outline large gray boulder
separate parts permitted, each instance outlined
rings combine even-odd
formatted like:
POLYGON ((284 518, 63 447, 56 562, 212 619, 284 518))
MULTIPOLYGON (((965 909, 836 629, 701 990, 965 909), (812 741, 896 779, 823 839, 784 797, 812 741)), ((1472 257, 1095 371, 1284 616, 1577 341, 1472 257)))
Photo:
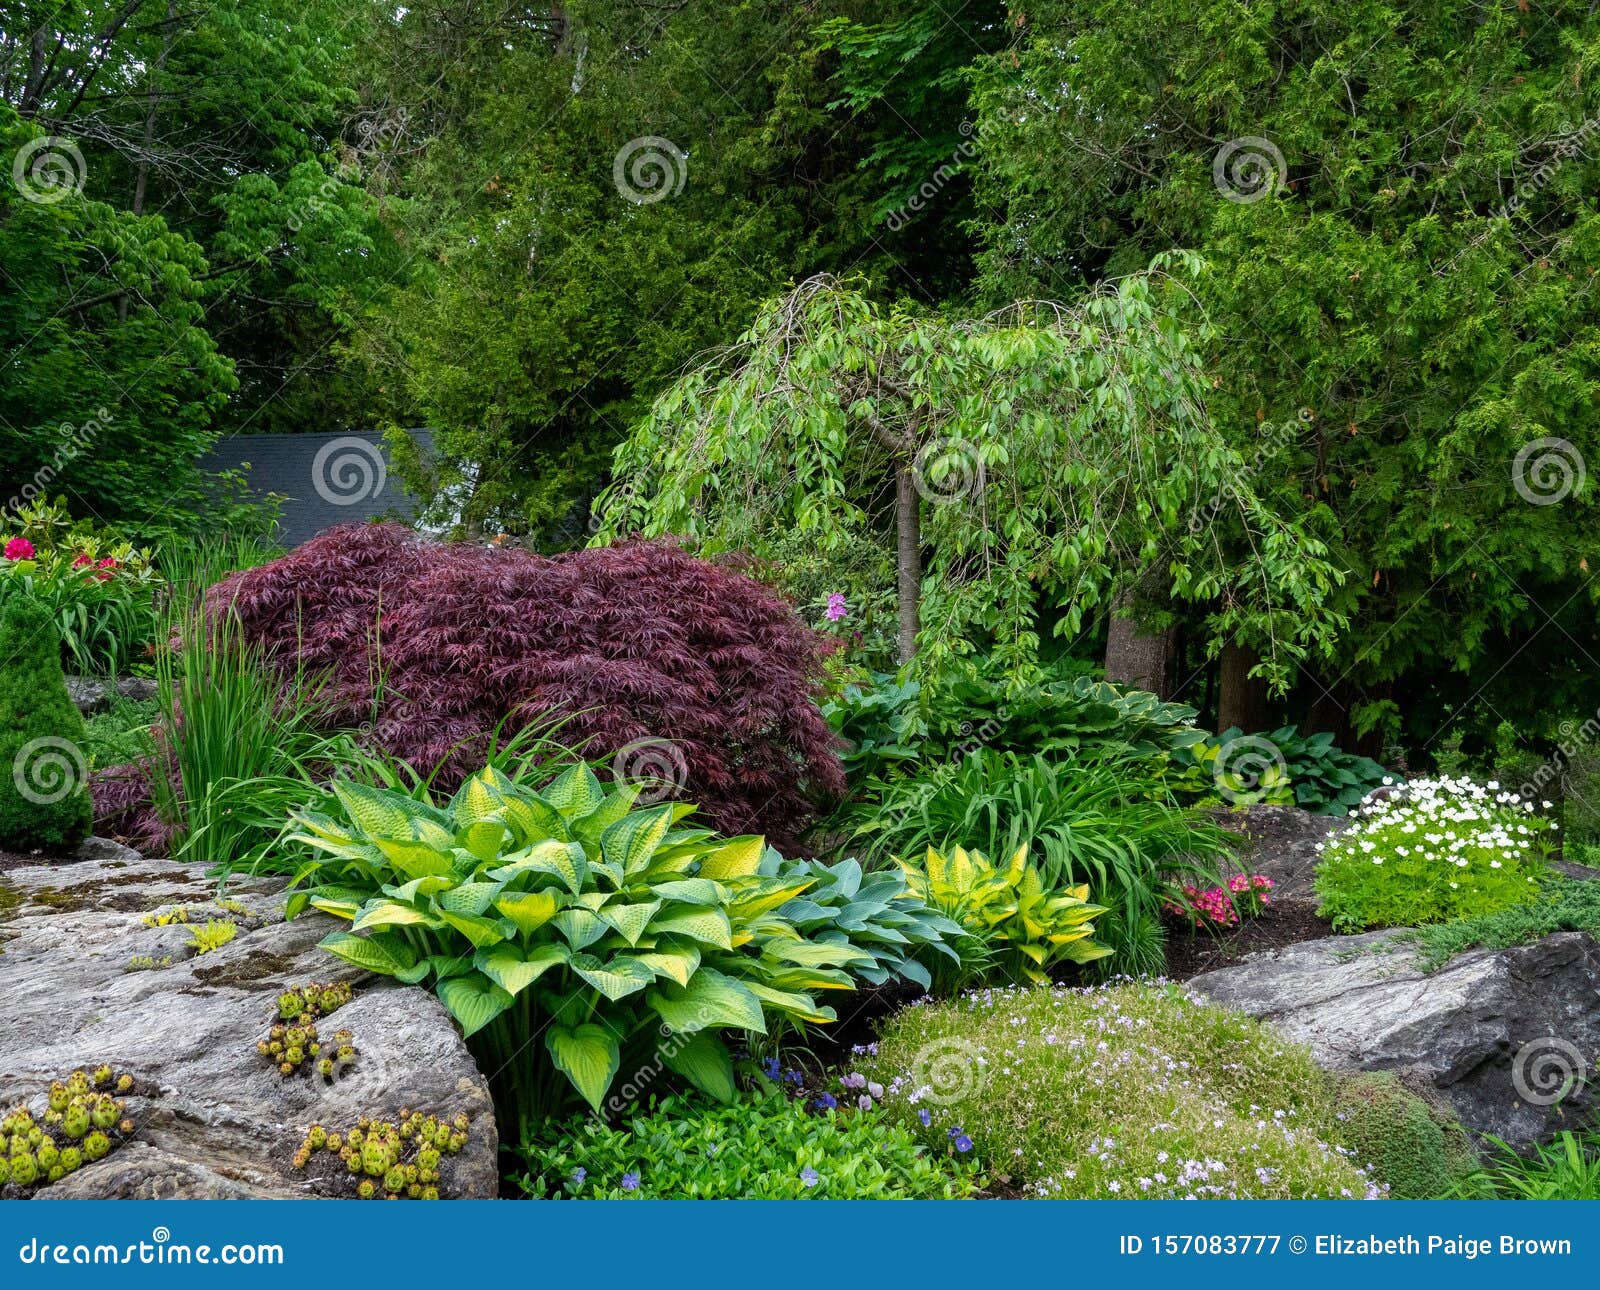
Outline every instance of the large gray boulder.
POLYGON ((1416 952, 1390 931, 1354 936, 1336 936, 1295 944, 1192 979, 1188 985, 1211 1000, 1260 1018, 1288 1037, 1306 1043, 1324 1067, 1344 1071, 1392 1070, 1426 1080, 1448 1101, 1464 1125, 1522 1147, 1584 1122, 1595 1110, 1594 1089, 1582 1080, 1600 1078, 1600 946, 1583 933, 1557 933, 1532 944, 1506 949, 1480 949, 1464 952, 1429 974, 1419 969, 1416 952))
POLYGON ((334 922, 318 913, 282 921, 282 880, 250 877, 229 884, 230 909, 216 909, 217 887, 198 867, 145 858, 116 844, 98 843, 79 861, 0 869, 0 1111, 27 1100, 42 1112, 44 1089, 76 1067, 108 1063, 136 1080, 127 1108, 137 1127, 133 1139, 38 1194, 43 1197, 294 1197, 321 1194, 327 1186, 292 1168, 294 1150, 312 1122, 345 1129, 365 1114, 392 1119, 403 1106, 449 1116, 464 1112, 471 1120, 468 1145, 441 1168, 444 1195, 485 1199, 497 1194, 497 1136, 488 1090, 444 1008, 427 991, 359 974, 315 947, 334 922), (275 1019, 277 995, 292 984, 352 979, 357 995, 318 1027, 350 1029, 359 1055, 334 1084, 304 1073, 285 1078, 255 1049, 275 1019), (191 925, 149 926, 144 916, 187 906, 197 918, 230 918, 241 928, 230 945, 199 955, 189 948, 191 925))

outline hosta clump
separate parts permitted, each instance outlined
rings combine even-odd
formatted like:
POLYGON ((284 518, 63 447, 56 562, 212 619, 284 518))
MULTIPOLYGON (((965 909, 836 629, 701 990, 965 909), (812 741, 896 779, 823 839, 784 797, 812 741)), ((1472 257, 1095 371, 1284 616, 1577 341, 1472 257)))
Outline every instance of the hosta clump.
POLYGON ((912 890, 905 875, 888 871, 864 877, 860 864, 852 859, 829 865, 817 860, 785 861, 769 847, 760 867, 762 876, 809 884, 805 891, 775 910, 775 924, 780 934, 785 923, 812 940, 852 946, 870 958, 851 967, 852 975, 875 986, 899 977, 929 990, 933 976, 920 958, 939 957, 958 968, 963 960, 958 947, 969 939, 960 924, 940 913, 912 890))
POLYGON ((935 959, 934 974, 944 993, 990 973, 1008 982, 1046 982, 1050 968, 1061 962, 1088 963, 1112 953, 1109 948, 1094 941, 1094 918, 1107 912, 1104 907, 1089 904, 1087 885, 1049 891, 1036 868, 1028 862, 1025 845, 1014 852, 1004 866, 997 866, 979 852, 956 847, 947 855, 930 847, 922 864, 900 863, 911 891, 959 924, 973 944, 958 944, 954 972, 935 959))
POLYGON ((639 808, 635 786, 604 787, 589 767, 578 764, 538 791, 489 768, 471 776, 447 803, 336 780, 345 819, 299 814, 295 839, 323 855, 298 872, 290 915, 309 905, 352 922, 350 929, 324 938, 323 947, 356 966, 432 987, 459 1024, 492 1083, 507 1135, 520 1134, 536 1116, 561 1109, 574 1092, 598 1110, 620 1071, 672 1071, 720 1099, 734 1096, 732 1057, 717 1033, 724 1028, 765 1033, 773 1017, 801 1026, 835 1019, 811 991, 853 988, 849 968, 875 965, 873 956, 848 944, 808 938, 774 911, 814 885, 814 879, 760 873, 765 842, 759 837, 722 838, 682 823, 693 808, 679 803, 639 808))
POLYGON ((470 1138, 470 1121, 463 1112, 450 1119, 403 1107, 396 1123, 363 1116, 347 1131, 331 1130, 320 1124, 311 1126, 291 1162, 297 1170, 309 1170, 320 1152, 338 1159, 340 1167, 332 1176, 343 1180, 341 1186, 361 1199, 440 1199, 441 1166, 447 1156, 459 1154, 470 1138))
POLYGON ((1534 803, 1490 783, 1441 776, 1378 789, 1352 811, 1353 823, 1321 844, 1315 887, 1322 913, 1342 933, 1377 926, 1409 926, 1443 922, 1489 913, 1537 899, 1557 824, 1535 812, 1534 803))
POLYGON ((51 1083, 42 1119, 37 1119, 26 1105, 16 1107, 0 1121, 0 1190, 9 1185, 25 1191, 54 1183, 88 1163, 98 1161, 131 1136, 135 1127, 119 1094, 130 1092, 135 1084, 130 1075, 116 1073, 108 1064, 92 1070, 76 1069, 64 1080, 51 1083))
POLYGON ((327 1043, 320 1036, 315 1022, 348 1003, 354 995, 348 982, 321 983, 311 982, 280 993, 277 1009, 279 1023, 272 1026, 267 1038, 257 1044, 258 1051, 275 1065, 284 1077, 292 1076, 308 1063, 320 1075, 330 1081, 342 1073, 357 1057, 352 1032, 339 1029, 327 1043))

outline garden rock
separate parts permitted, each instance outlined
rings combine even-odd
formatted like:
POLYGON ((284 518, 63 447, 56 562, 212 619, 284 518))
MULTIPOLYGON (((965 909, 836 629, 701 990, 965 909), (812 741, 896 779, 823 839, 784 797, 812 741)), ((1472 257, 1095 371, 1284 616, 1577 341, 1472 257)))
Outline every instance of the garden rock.
POLYGON ((1236 862, 1243 872, 1266 875, 1274 883, 1272 899, 1275 903, 1313 906, 1317 903, 1313 888, 1319 842, 1348 825, 1348 818, 1318 815, 1292 806, 1258 805, 1243 809, 1217 811, 1217 822, 1225 829, 1241 836, 1247 843, 1236 862))
POLYGON ((109 682, 88 677, 68 676, 66 682, 69 695, 82 714, 87 716, 108 708, 114 694, 131 701, 141 702, 157 698, 157 683, 150 678, 125 677, 109 682))
POLYGON ((1321 1065, 1339 1071, 1391 1070, 1428 1081, 1447 1100, 1464 1125, 1522 1147, 1547 1138, 1560 1128, 1581 1126, 1596 1106, 1595 1086, 1572 1088, 1574 1076, 1600 1080, 1600 946, 1582 932, 1561 932, 1521 947, 1464 951, 1428 975, 1418 969, 1416 951, 1387 931, 1301 942, 1192 979, 1189 986, 1210 1000, 1263 1019, 1288 1038, 1308 1044, 1321 1065))
POLYGON ((6 1000, 0 1022, 0 1109, 31 1099, 42 1112, 44 1089, 76 1067, 108 1063, 136 1080, 126 1106, 137 1127, 133 1140, 36 1194, 42 1197, 185 1198, 310 1196, 324 1186, 291 1167, 295 1150, 312 1122, 343 1130, 364 1114, 393 1119, 404 1106, 449 1116, 464 1112, 471 1121, 467 1146, 441 1166, 443 1195, 489 1199, 497 1192, 497 1136, 488 1090, 447 1013, 430 993, 380 978, 363 978, 315 946, 335 922, 315 912, 282 921, 282 879, 246 878, 229 883, 230 910, 216 908, 217 887, 201 867, 150 859, 112 843, 86 848, 87 859, 19 867, 0 873, 0 984, 6 1000), (276 1018, 277 995, 291 985, 338 979, 355 983, 355 998, 318 1025, 352 1031, 357 1058, 331 1085, 307 1071, 285 1079, 255 1048, 276 1018), (202 955, 188 948, 192 925, 147 926, 144 915, 188 907, 197 921, 228 918, 241 928, 232 942, 202 955))

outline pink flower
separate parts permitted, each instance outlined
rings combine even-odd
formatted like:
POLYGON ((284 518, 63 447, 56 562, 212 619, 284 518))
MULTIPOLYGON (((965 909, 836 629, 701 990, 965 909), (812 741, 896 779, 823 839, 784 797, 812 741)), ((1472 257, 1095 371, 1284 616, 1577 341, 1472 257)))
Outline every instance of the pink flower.
POLYGON ((828 598, 825 613, 825 617, 830 621, 837 621, 846 617, 848 613, 845 597, 842 593, 831 593, 828 598))
POLYGON ((86 553, 80 552, 73 561, 71 567, 75 569, 84 567, 93 563, 91 557, 86 553))
POLYGON ((17 537, 8 541, 4 548, 4 557, 8 560, 16 561, 28 559, 32 559, 36 553, 33 544, 25 538, 17 537))

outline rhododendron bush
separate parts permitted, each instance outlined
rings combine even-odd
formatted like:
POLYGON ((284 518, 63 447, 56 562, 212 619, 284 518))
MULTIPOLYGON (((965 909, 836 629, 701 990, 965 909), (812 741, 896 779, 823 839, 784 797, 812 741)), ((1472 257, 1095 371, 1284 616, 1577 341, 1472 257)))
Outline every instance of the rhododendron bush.
POLYGON ((592 757, 614 754, 617 774, 655 779, 665 791, 699 802, 709 822, 725 833, 763 832, 780 844, 791 842, 816 813, 813 802, 842 792, 843 778, 832 735, 816 705, 827 642, 766 588, 731 569, 694 558, 671 543, 634 541, 547 558, 515 549, 429 544, 396 525, 351 525, 332 530, 271 563, 232 575, 207 592, 212 615, 232 607, 245 631, 286 675, 300 669, 327 673, 330 719, 370 730, 385 750, 425 772, 437 766, 446 792, 482 761, 487 734, 503 724, 503 734, 554 715, 566 718, 559 734, 592 757))

